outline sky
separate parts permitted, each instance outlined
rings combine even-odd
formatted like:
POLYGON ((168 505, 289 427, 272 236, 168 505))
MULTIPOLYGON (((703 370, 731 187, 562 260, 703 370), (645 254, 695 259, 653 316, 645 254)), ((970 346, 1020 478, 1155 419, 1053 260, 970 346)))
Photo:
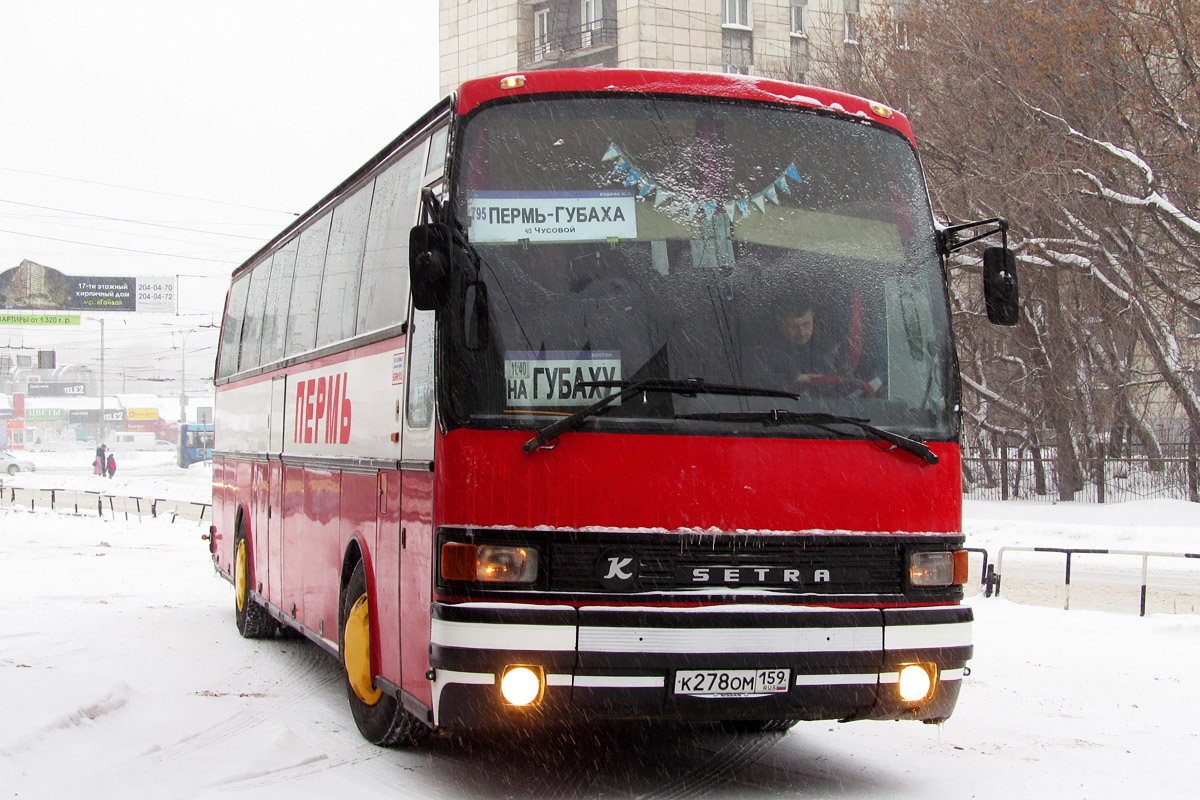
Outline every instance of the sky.
MULTIPOLYGON (((735 736, 711 728, 691 731, 634 724, 557 729, 542 734, 437 736, 411 750, 385 750, 366 743, 354 728, 337 662, 306 640, 244 640, 234 630, 232 587, 214 574, 201 534, 207 523, 0 509, 0 561, 9 567, 0 586, 0 685, 6 695, 0 721, 0 797, 128 798, 131 793, 154 798, 471 798, 731 798, 921 798, 1180 800, 1197 796, 1200 683, 1193 679, 1200 656, 1200 617, 1193 613, 1136 615, 1137 586, 1110 589, 1122 605, 1108 612, 1035 605, 973 595, 975 653, 954 716, 940 727, 906 722, 802 722, 785 734, 735 736)), ((1196 550, 1197 506, 1179 500, 1109 504, 968 502, 963 513, 968 545, 996 551, 1004 544, 1196 550)), ((159 498, 207 500, 212 468, 176 469, 169 453, 122 453, 115 479, 91 476, 86 453, 33 453, 39 471, 4 478, 4 486, 56 486, 159 498)), ((1006 573, 1005 585, 1017 589, 1021 576, 1006 573)), ((1075 581, 1090 571, 1078 565, 1075 581)))
MULTIPOLYGON (((180 316, 107 314, 108 347, 122 342, 170 361, 176 374, 183 331, 218 322, 232 269, 378 151, 438 99, 436 0, 257 1, 189 3, 176 0, 46 0, 35 3, 5 3, 0 41, 0 273, 28 259, 73 276, 179 276, 180 316)), ((87 354, 99 346, 99 324, 85 320, 79 328, 58 334, 42 328, 0 326, 0 347, 63 341, 87 354)), ((202 329, 187 341, 197 370, 215 357, 216 329, 202 329)))

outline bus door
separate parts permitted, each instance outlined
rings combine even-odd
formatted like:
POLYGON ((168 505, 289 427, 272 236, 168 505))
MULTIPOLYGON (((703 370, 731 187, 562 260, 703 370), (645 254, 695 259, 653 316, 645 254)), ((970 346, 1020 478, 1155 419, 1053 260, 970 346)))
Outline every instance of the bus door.
POLYGON ((402 549, 400 561, 401 663, 402 688, 427 705, 432 706, 431 684, 424 678, 429 667, 430 613, 432 579, 434 455, 434 313, 412 310, 410 318, 408 341, 408 370, 403 411, 400 516, 402 549))
MULTIPOLYGON (((433 704, 431 683, 425 677, 429 669, 430 607, 432 596, 434 459, 435 439, 434 412, 434 376, 435 312, 414 310, 409 299, 403 413, 400 500, 401 546, 399 596, 401 619, 400 652, 402 689, 430 708, 433 704)), ((447 193, 444 177, 450 127, 445 121, 436 124, 429 137, 419 186, 430 190, 434 196, 444 201, 447 193)), ((417 196, 413 196, 411 223, 419 223, 424 212, 417 196)))
POLYGON ((271 403, 268 421, 267 476, 267 520, 265 529, 267 536, 267 560, 258 562, 266 567, 265 593, 268 600, 282 608, 281 532, 283 519, 282 498, 283 468, 282 455, 284 444, 284 408, 286 397, 286 376, 279 376, 273 379, 271 387, 271 403))

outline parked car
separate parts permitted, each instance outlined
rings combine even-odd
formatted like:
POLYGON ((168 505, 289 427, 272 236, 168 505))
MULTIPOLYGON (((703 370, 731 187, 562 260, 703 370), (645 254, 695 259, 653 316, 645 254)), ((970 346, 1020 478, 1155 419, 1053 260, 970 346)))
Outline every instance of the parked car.
POLYGON ((7 451, 0 451, 0 469, 12 475, 22 471, 36 471, 36 467, 32 462, 27 459, 21 458, 7 451))

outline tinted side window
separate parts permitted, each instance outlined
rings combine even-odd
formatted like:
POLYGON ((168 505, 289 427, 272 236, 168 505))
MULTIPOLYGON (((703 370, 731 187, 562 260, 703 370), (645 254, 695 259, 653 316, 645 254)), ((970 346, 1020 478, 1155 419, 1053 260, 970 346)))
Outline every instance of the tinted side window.
POLYGON ((357 191, 334 210, 327 255, 325 261, 317 329, 317 345, 320 346, 354 336, 357 316, 359 274, 362 263, 374 181, 357 191))
POLYGON ((330 217, 326 215, 301 234, 296 262, 286 341, 286 355, 292 356, 313 348, 316 336, 317 318, 321 281, 330 227, 330 217))
POLYGON ((260 363, 260 349, 264 310, 271 269, 270 257, 256 264, 251 273, 251 279, 245 314, 240 351, 239 371, 256 368, 260 363))
POLYGON ((410 230, 415 220, 415 211, 419 196, 424 147, 419 145, 377 178, 374 198, 371 210, 358 307, 358 332, 362 333, 400 323, 404 319, 408 284, 408 242, 410 230))
POLYGON ((220 353, 218 377, 227 377, 237 371, 238 359, 242 328, 250 279, 248 272, 240 277, 231 285, 221 332, 220 353))
POLYGON ((291 297, 293 277, 299 240, 295 238, 275 253, 272 261, 263 326, 261 349, 261 362, 266 365, 283 357, 284 350, 289 302, 291 297))
POLYGON ((433 132, 431 139, 431 143, 426 170, 427 174, 436 172, 443 169, 446 156, 446 152, 448 139, 448 127, 443 127, 433 132))

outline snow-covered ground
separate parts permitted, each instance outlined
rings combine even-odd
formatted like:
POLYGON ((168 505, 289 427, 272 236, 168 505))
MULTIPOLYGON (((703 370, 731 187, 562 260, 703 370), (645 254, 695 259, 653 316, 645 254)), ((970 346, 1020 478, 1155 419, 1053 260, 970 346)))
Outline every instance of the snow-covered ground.
MULTIPOLYGON (((802 723, 785 734, 734 736, 708 728, 689 731, 629 724, 507 736, 438 737, 411 751, 384 751, 361 741, 348 714, 337 664, 304 640, 247 641, 238 637, 233 624, 231 587, 213 573, 199 524, 159 520, 127 521, 3 510, 0 523, 0 798, 198 797, 515 798, 875 797, 904 798, 1195 798, 1200 781, 1200 681, 1200 616, 1189 614, 1136 615, 1136 589, 1130 614, 1056 609, 974 596, 976 654, 956 714, 941 727, 904 723, 802 723)), ((1156 501, 1109 506, 968 502, 965 521, 972 546, 1029 545, 1200 550, 1200 507, 1182 502, 1156 501)), ((203 501, 208 470, 142 463, 127 453, 127 470, 102 486, 141 495, 203 501)), ((24 486, 103 481, 75 463, 56 475, 48 460, 38 473, 11 478, 24 486)))

